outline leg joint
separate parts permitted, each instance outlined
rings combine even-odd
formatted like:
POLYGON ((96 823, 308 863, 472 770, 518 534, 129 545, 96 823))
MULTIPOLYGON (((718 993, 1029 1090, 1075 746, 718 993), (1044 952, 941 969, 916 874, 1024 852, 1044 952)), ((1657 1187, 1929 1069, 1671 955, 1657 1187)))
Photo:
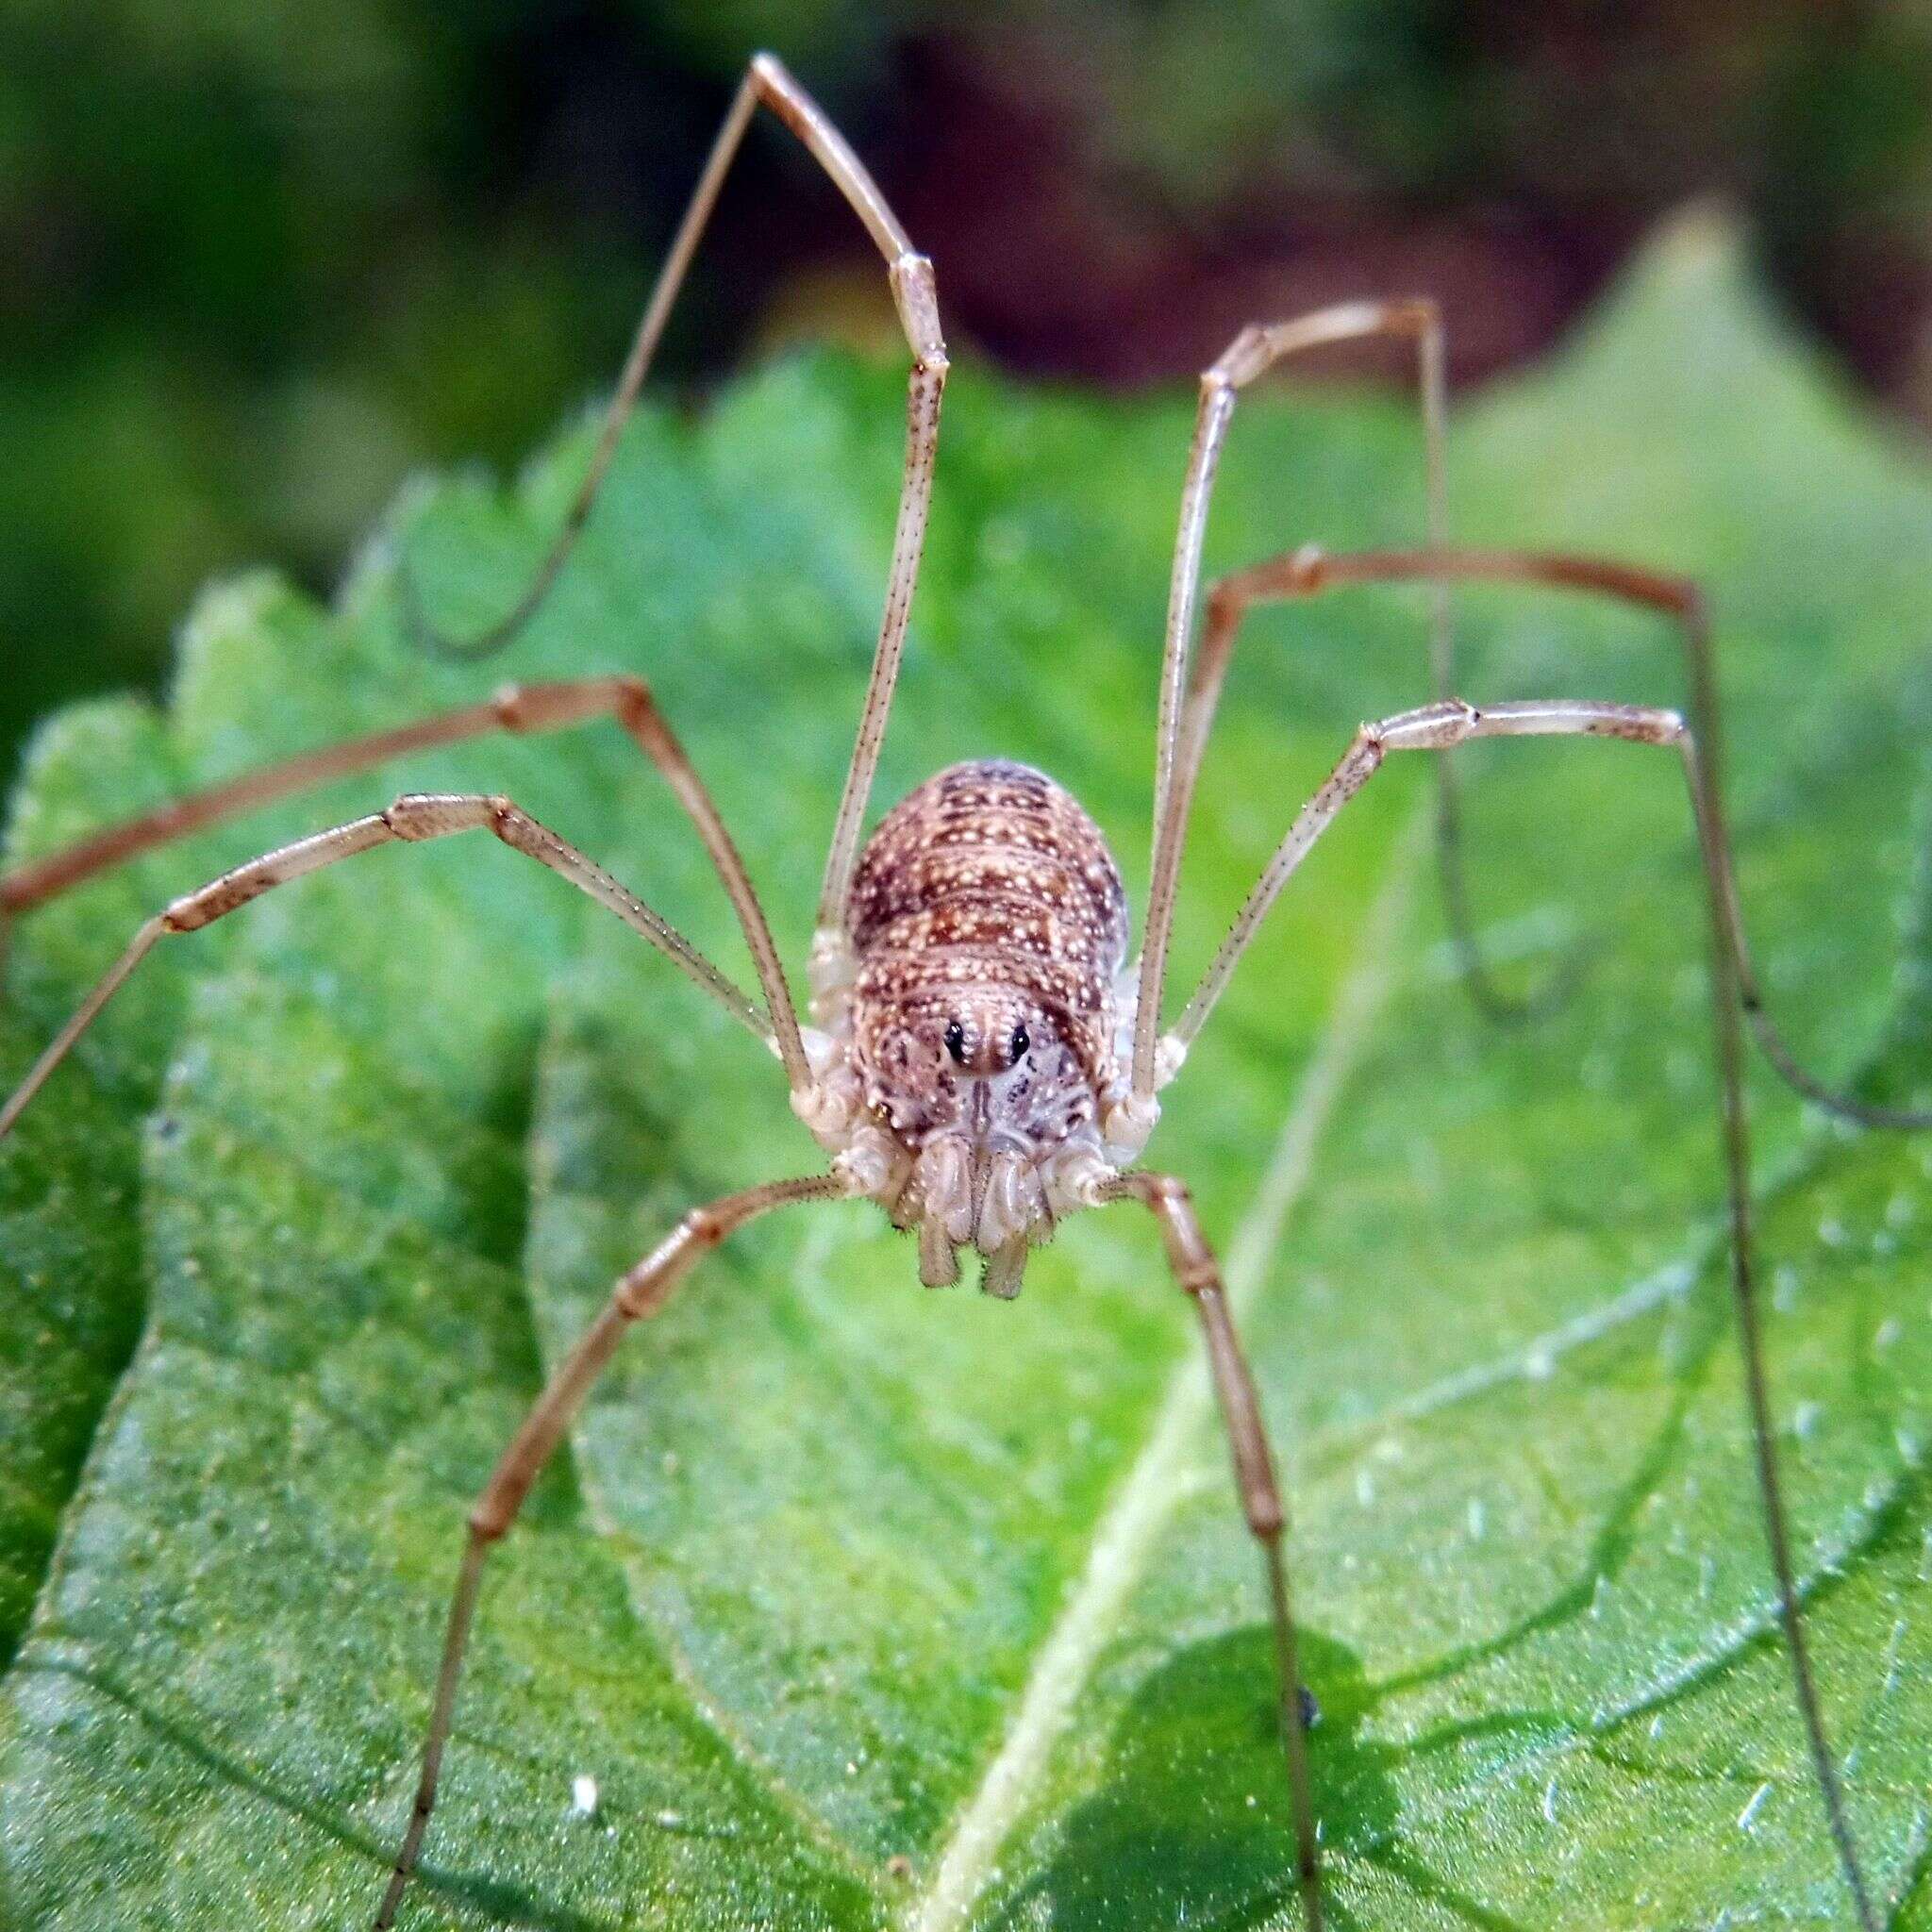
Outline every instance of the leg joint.
POLYGON ((708 1250, 720 1244, 730 1230, 730 1224, 715 1208, 707 1207, 693 1209, 684 1217, 683 1230, 691 1243, 702 1250, 708 1250))
POLYGON ((1257 1540, 1266 1544, 1277 1543, 1285 1530, 1285 1510, 1272 1484, 1264 1491, 1249 1492, 1244 1498, 1244 1512, 1250 1530, 1257 1540))
POLYGON ((159 916, 164 931, 179 934, 202 928, 271 890, 277 880, 261 868, 243 868, 170 904, 159 916))
POLYGON ((624 678, 617 691, 616 710, 619 723, 636 739, 649 756, 660 763, 675 752, 669 728, 645 680, 633 676, 624 678))
POLYGON ((508 798, 472 794, 405 794, 380 815, 382 823, 400 840, 419 841, 492 825, 512 808, 508 798))
POLYGON ((628 1321, 643 1320, 656 1314, 697 1257, 720 1244, 734 1224, 709 1207, 689 1212, 653 1252, 620 1279, 613 1296, 615 1307, 628 1321))
POLYGON ((529 685, 511 683, 499 688, 489 702, 499 727, 518 735, 545 731, 582 723, 614 711, 622 714, 628 687, 642 685, 640 679, 620 675, 529 685))
POLYGON ((1179 1287, 1188 1294, 1196 1297, 1219 1285, 1221 1277, 1217 1264, 1209 1257, 1176 1258, 1174 1271, 1179 1287))
POLYGON ((497 1493, 497 1485, 493 1482, 472 1508, 466 1523, 472 1537, 481 1543, 493 1543, 505 1535, 514 1516, 516 1505, 497 1493))
POLYGON ((1389 312, 1391 323, 1407 328, 1418 335, 1441 331, 1442 325, 1441 303, 1432 295, 1419 295, 1399 300, 1391 304, 1389 312))
POLYGON ((1146 1176, 1141 1191, 1148 1207, 1158 1214, 1186 1213, 1191 1207, 1191 1195, 1185 1183, 1174 1175, 1162 1174, 1146 1176))
POLYGON ((899 255, 889 266, 888 280, 901 324, 914 355, 914 378, 922 375, 931 377, 937 386, 942 387, 950 366, 944 343, 931 260, 923 254, 909 250, 899 255))
POLYGON ((796 86, 788 71, 776 56, 768 51, 759 51, 753 56, 749 63, 749 75, 759 96, 769 106, 788 96, 796 86))

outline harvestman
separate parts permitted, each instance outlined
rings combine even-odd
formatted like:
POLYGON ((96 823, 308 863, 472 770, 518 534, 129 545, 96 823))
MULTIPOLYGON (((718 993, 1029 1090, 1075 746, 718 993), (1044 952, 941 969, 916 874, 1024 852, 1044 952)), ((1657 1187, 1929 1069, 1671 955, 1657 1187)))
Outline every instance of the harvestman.
POLYGON ((1785 1524, 1754 1289, 1740 1019, 1788 1081, 1829 1109, 1870 1125, 1928 1127, 1932 1115, 1867 1107, 1826 1091, 1794 1063, 1765 1011, 1745 940, 1720 796, 1716 700, 1706 611, 1694 584, 1620 564, 1565 556, 1450 548, 1445 541, 1443 332, 1429 301, 1357 302, 1241 333, 1204 376, 1182 502, 1159 685, 1150 892, 1139 966, 1128 964, 1128 916, 1119 872, 1097 828, 1069 794, 1028 768, 991 759, 941 773, 860 839, 904 644, 925 527, 947 365, 932 272, 842 137, 776 59, 751 61, 651 295, 580 488, 533 581, 501 623, 464 641, 438 635, 405 568, 398 590, 415 635, 444 655, 480 658, 513 639, 542 603, 586 522, 731 160, 760 104, 781 119, 833 179, 880 250, 911 356, 906 463, 883 616, 852 760, 833 828, 809 968, 811 1027, 802 1027, 762 909, 715 806, 641 679, 622 675, 502 690, 489 701, 305 755, 162 808, 0 878, 1 920, 151 847, 267 802, 417 750, 501 731, 528 735, 613 718, 658 768, 708 849, 750 944, 762 1007, 597 864, 499 795, 415 795, 238 866, 150 918, 0 1109, 1 1137, 108 1001, 161 938, 204 927, 277 885, 384 844, 482 829, 559 874, 631 925, 776 1054, 796 1112, 829 1157, 824 1173, 755 1186, 695 1209, 616 1284, 608 1306, 554 1374, 472 1509, 411 1816, 374 1925, 391 1926, 429 1821, 483 1565, 626 1329, 658 1311, 701 1255, 754 1218, 796 1204, 863 1195, 917 1236, 921 1279, 932 1287, 958 1280, 960 1247, 978 1250, 987 1292, 1017 1295, 1029 1251, 1072 1212, 1131 1200, 1155 1216, 1173 1274, 1199 1314, 1245 1519, 1265 1559, 1301 1895, 1308 1927, 1322 1925, 1323 1902, 1278 1489, 1259 1403, 1226 1307, 1219 1268, 1180 1179, 1137 1166, 1171 1082, 1270 908, 1317 840, 1391 753, 1437 752, 1439 847, 1451 925, 1471 989, 1486 1011, 1520 1015, 1486 980, 1466 908, 1450 753, 1472 739, 1550 735, 1604 738, 1674 752, 1685 777, 1707 885, 1714 1033, 1735 1297, 1762 1508, 1799 1707, 1842 1872, 1864 1932, 1880 1923, 1857 1857, 1813 1680, 1785 1524), (1253 603, 1399 578, 1432 584, 1432 703, 1365 724, 1282 839, 1179 1019, 1161 1029, 1165 969, 1191 796, 1242 616, 1253 603), (1191 653, 1208 508, 1239 391, 1283 358, 1312 346, 1380 335, 1412 341, 1418 358, 1426 449, 1427 548, 1336 556, 1307 549, 1250 567, 1209 587, 1199 651, 1191 653), (1572 699, 1472 706, 1451 694, 1450 580, 1501 580, 1590 592, 1656 608, 1681 627, 1695 732, 1673 710, 1572 699))

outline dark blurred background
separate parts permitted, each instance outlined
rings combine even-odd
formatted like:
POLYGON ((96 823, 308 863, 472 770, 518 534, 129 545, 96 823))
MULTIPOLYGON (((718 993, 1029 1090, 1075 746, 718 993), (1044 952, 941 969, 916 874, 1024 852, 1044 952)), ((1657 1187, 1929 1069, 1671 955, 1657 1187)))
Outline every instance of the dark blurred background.
MULTIPOLYGON (((653 268, 749 49, 774 46, 840 119, 939 268, 949 337, 1018 371, 1121 385, 1186 375, 1243 321, 1355 293, 1434 291, 1451 307, 1456 380, 1475 383, 1545 345, 1658 215, 1695 194, 1720 194, 1749 213, 1767 280, 1886 411, 1932 428, 1932 3, 1803 0, 1023 0, 974 8, 926 0, 600 0, 579 6, 410 0, 0 0, 0 772, 10 772, 25 723, 60 696, 159 677, 171 628, 206 577, 267 558, 321 590, 411 469, 475 458, 507 467, 613 375, 653 268)), ((669 342, 662 373, 689 388, 791 334, 891 335, 881 275, 848 211, 770 128, 749 143, 669 342)))

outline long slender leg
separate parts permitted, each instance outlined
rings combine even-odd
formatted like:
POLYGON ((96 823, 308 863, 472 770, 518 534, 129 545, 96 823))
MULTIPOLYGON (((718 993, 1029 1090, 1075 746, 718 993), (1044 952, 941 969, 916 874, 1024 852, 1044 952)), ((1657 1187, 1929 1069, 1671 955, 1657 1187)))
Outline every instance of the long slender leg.
POLYGON ((0 1139, 11 1129, 30 1101, 147 954, 164 937, 201 929, 276 887, 341 860, 398 841, 419 841, 474 830, 488 830, 510 848, 539 861, 605 906, 646 938, 759 1038, 773 1043, 766 1018, 750 999, 693 951, 686 941, 617 880, 505 797, 480 794, 408 794, 398 799, 388 808, 286 845, 226 872, 148 919, 0 1108, 0 1139))
MULTIPOLYGON (((1877 1932, 1878 1923, 1864 1878, 1815 1684, 1797 1589, 1778 1468, 1757 1306, 1749 1185, 1750 1160, 1742 1072, 1741 980, 1728 886, 1729 858, 1713 791, 1691 733, 1673 711, 1583 701, 1521 701, 1477 708, 1451 699, 1364 725, 1332 774, 1295 820, 1235 920, 1235 924, 1174 1029, 1169 1053, 1175 1059, 1195 1035, 1281 889, 1345 804, 1367 784, 1390 751, 1449 749, 1476 738, 1546 735, 1599 737, 1676 749, 1681 758, 1699 841, 1708 915, 1714 1055, 1721 1101, 1722 1139, 1730 1235, 1731 1273, 1761 1506, 1797 1702, 1820 1793, 1846 1882, 1863 1932, 1877 1932)), ((1358 557, 1333 560, 1349 571, 1331 581, 1366 580, 1383 559, 1358 557)), ((1430 558, 1432 573, 1444 559, 1430 558)))
POLYGON ((939 346, 929 264, 917 255, 874 180, 829 119, 774 55, 755 55, 723 122, 646 303, 588 465, 559 530, 533 577, 508 613, 469 639, 454 639, 435 626, 423 608, 419 587, 407 562, 399 575, 399 590, 408 621, 420 642, 438 656, 473 659, 490 655, 510 642, 535 615, 569 558, 588 519, 658 348, 665 326, 730 168, 759 104, 767 107, 790 128, 825 171, 862 222, 886 260, 915 358, 939 346))
MULTIPOLYGON (((1464 856, 1460 785, 1456 756, 1446 752, 1435 762, 1436 852, 1446 922, 1465 989, 1479 1014, 1496 1024, 1531 1024, 1562 1004, 1574 987, 1582 963, 1579 947, 1527 998, 1505 992, 1491 974, 1477 938, 1464 856)), ((1175 904, 1186 822, 1240 627, 1250 608, 1270 593, 1256 582, 1272 563, 1224 575, 1208 586, 1201 640, 1191 674, 1181 724, 1179 776, 1170 798, 1170 849, 1162 876, 1167 890, 1161 910, 1170 920, 1175 904)), ((1448 620, 1448 577, 1432 577, 1431 696, 1440 701, 1453 694, 1453 632, 1448 620)), ((1429 552, 1441 555, 1444 539, 1432 534, 1429 552)), ((1301 555, 1320 555, 1314 546, 1301 555)))
POLYGON ((1218 1262, 1203 1232, 1186 1187, 1173 1176, 1139 1172, 1120 1176, 1106 1188, 1104 1198, 1138 1200, 1156 1216, 1175 1281, 1192 1300, 1201 1322, 1244 1517, 1263 1557, 1276 1655, 1280 1729, 1286 1758, 1297 1847, 1297 1865, 1307 1932, 1321 1932, 1323 1918, 1318 1840, 1309 1781, 1294 1618, 1282 1542, 1286 1524, 1269 1439, 1257 1391, 1229 1313, 1218 1262))
POLYGON ((489 700, 305 754, 161 807, 0 876, 0 929, 8 918, 143 852, 262 806, 412 752, 501 731, 528 736, 612 717, 655 763, 700 834, 739 918, 767 1002, 769 1020, 667 924, 649 914, 649 937, 778 1052, 795 1091, 810 1082, 791 998, 771 933, 749 876, 708 793, 641 678, 624 675, 543 684, 506 686, 489 700))
MULTIPOLYGON (((1180 860, 1180 838, 1207 736, 1187 729, 1182 702, 1199 588, 1203 544, 1212 491, 1239 391, 1284 358, 1315 347, 1381 334, 1409 337, 1417 342, 1424 435, 1427 541, 1432 551, 1447 543, 1443 335, 1438 307, 1426 298, 1340 304, 1289 322, 1246 327, 1201 377, 1201 391, 1183 493, 1166 621, 1158 713, 1150 890, 1134 1047, 1135 1091, 1145 1086, 1139 1070, 1152 1070, 1158 1014, 1148 995, 1163 976, 1180 860)), ((1430 658, 1437 697, 1446 696, 1452 661, 1451 614, 1447 586, 1438 585, 1432 606, 1430 658)))
POLYGON ((469 641, 450 640, 429 625, 408 565, 399 574, 399 590, 411 627, 425 643, 443 656, 484 657, 513 640, 539 608, 577 541, 647 374, 669 313, 732 160, 758 107, 763 104, 796 136, 852 205, 885 260, 898 314, 912 354, 904 474, 883 613, 855 747, 833 831, 818 912, 821 930, 837 932, 895 687, 928 516, 942 394, 948 368, 931 262, 917 251, 869 173, 823 110, 773 55, 755 56, 713 146, 644 312, 590 462, 561 528, 525 591, 504 618, 469 641))
MULTIPOLYGON (((1829 1088, 1797 1062, 1768 1010, 1747 941, 1723 806, 1721 717, 1708 612, 1701 590, 1692 580, 1612 561, 1563 554, 1450 549, 1328 556, 1312 547, 1231 575, 1212 587, 1189 698, 1184 735, 1195 764, 1207 741, 1241 617, 1257 602, 1309 595, 1341 584, 1419 579, 1441 591, 1451 580, 1467 578, 1520 583, 1606 596, 1657 610, 1676 623, 1684 641, 1690 718, 1701 754, 1698 767, 1707 813, 1718 831, 1724 913, 1729 926, 1744 1016, 1767 1061, 1790 1087, 1826 1110, 1860 1124, 1897 1129, 1932 1129, 1932 1110, 1874 1106, 1829 1088)), ((1184 838, 1188 799, 1178 794, 1174 839, 1176 865, 1184 838)), ((1465 963, 1475 957, 1473 941, 1462 948, 1465 963)))
POLYGON ((414 1804, 374 1926, 377 1932, 391 1926, 428 1826, 486 1556, 512 1524, 529 1490, 630 1324, 657 1314, 701 1255, 750 1220, 783 1206, 835 1197, 843 1191, 839 1181, 824 1175, 773 1183, 727 1196, 687 1215, 653 1252, 619 1279, 605 1308, 557 1370, 505 1452, 469 1516, 467 1540, 451 1604, 414 1804))

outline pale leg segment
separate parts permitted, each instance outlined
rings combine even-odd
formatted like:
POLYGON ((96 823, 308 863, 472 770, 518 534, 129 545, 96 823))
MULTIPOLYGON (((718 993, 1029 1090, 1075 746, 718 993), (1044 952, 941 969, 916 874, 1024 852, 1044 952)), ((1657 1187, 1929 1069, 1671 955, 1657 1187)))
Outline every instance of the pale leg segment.
POLYGON ((527 1493, 624 1335, 633 1324, 657 1314, 698 1258, 747 1222, 780 1207, 836 1197, 843 1191, 839 1181, 824 1175, 774 1183, 730 1195, 688 1214, 659 1246, 618 1281, 608 1305, 556 1372, 504 1454, 470 1514, 467 1540, 450 1608, 414 1804, 374 1926, 375 1932, 391 1927, 433 1811, 441 1767, 453 1719, 457 1690, 488 1551, 510 1527, 527 1493))
POLYGON ((399 591, 408 624, 421 644, 439 656, 467 659, 488 656, 510 642, 535 615, 567 560, 586 523, 660 344, 665 327, 730 168, 758 107, 764 105, 790 128, 824 170, 858 216, 889 265, 903 314, 908 301, 899 281, 918 278, 905 264, 920 259, 874 182, 829 119, 775 57, 763 52, 753 58, 726 113, 647 300, 590 460, 557 536, 525 590, 506 615, 471 638, 453 639, 430 622, 407 560, 399 575, 399 591))
MULTIPOLYGON (((1863 1125, 1908 1130, 1932 1128, 1932 1109, 1896 1108, 1867 1103, 1830 1088, 1797 1062, 1768 1010, 1746 935, 1722 798, 1721 712, 1708 613, 1701 589, 1691 580, 1605 559, 1560 554, 1450 548, 1330 556, 1312 546, 1231 575, 1213 585, 1181 729, 1186 780, 1177 791, 1173 838, 1177 871, 1191 791, 1241 620, 1254 604, 1309 595, 1339 586, 1374 581, 1421 580, 1440 593, 1455 579, 1510 582, 1605 596, 1657 610, 1678 625, 1685 651, 1690 719, 1700 752, 1698 772, 1706 809, 1716 829, 1723 907, 1737 964, 1742 1008, 1760 1050, 1787 1085, 1831 1113, 1863 1125)), ((1439 792, 1446 868, 1459 868, 1455 795, 1439 792)), ((1547 1004, 1541 996, 1507 1012, 1472 978, 1478 1006, 1502 1017, 1523 1017, 1547 1004)), ((1480 958, 1465 915, 1457 944, 1466 970, 1480 958)), ((1459 884, 1448 890, 1452 925, 1457 917, 1459 884)))
POLYGON ((575 547, 612 460, 658 345, 670 311, 734 158, 758 106, 769 108, 820 163, 861 221, 886 264, 894 303, 911 355, 903 477, 883 611, 854 751, 834 824, 821 895, 819 926, 835 930, 841 920, 899 671, 929 513, 942 393, 949 368, 930 260, 917 251, 874 179, 829 118, 775 57, 756 55, 724 122, 645 308, 586 471, 560 529, 521 598, 502 619, 470 640, 450 640, 430 624, 407 560, 399 573, 399 592, 410 628, 425 646, 442 656, 480 658, 508 643, 537 612, 575 547))
POLYGON ((284 846, 229 871, 149 918, 0 1108, 0 1139, 9 1132, 34 1096, 142 960, 164 937, 201 929, 275 888, 342 860, 396 841, 417 841, 486 829, 507 845, 540 862, 606 907, 648 940, 760 1038, 770 1040, 764 1017, 747 997, 694 953, 677 933, 618 881, 505 797, 480 794, 408 794, 383 810, 284 846))
POLYGON ((1295 1626, 1283 1546, 1285 1521, 1272 1451, 1257 1392, 1229 1313, 1221 1272, 1184 1184, 1170 1176, 1139 1171, 1119 1176, 1103 1190, 1103 1200, 1138 1200, 1156 1216, 1174 1279, 1193 1303, 1200 1320, 1245 1522, 1263 1556, 1277 1667, 1278 1711, 1296 1840, 1298 1877, 1307 1932, 1321 1932, 1324 1919, 1318 1838, 1311 1795, 1295 1626))
MULTIPOLYGON (((1294 320, 1243 329, 1203 377, 1183 492, 1167 614, 1160 682, 1149 897, 1133 1046, 1133 1086, 1137 1094, 1151 1089, 1158 1018, 1158 991, 1164 973, 1181 857, 1182 834, 1207 734, 1187 729, 1183 705, 1208 517, 1218 468, 1239 391, 1290 356, 1324 345, 1384 334, 1410 338, 1417 343, 1424 436, 1427 541, 1433 551, 1447 543, 1443 331, 1437 305, 1426 298, 1343 303, 1294 320)), ((1437 585, 1431 614, 1430 659, 1437 697, 1447 695, 1452 652, 1447 583, 1437 585)))

